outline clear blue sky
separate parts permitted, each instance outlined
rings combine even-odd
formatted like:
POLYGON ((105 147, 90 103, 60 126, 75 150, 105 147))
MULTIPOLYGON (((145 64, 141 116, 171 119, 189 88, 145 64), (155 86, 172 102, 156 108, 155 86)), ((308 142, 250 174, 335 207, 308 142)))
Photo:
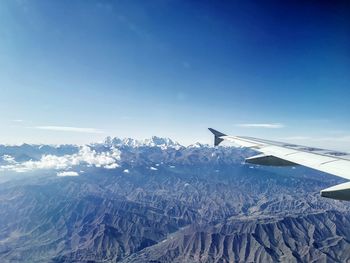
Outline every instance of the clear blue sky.
POLYGON ((206 128, 213 127, 231 134, 246 135, 281 140, 295 140, 299 143, 341 148, 350 150, 350 5, 336 1, 326 4, 321 1, 219 1, 65 1, 5 1, 0 1, 0 143, 82 143, 100 140, 106 136, 145 138, 154 135, 170 137, 186 144, 197 141, 209 142, 211 137, 206 128))

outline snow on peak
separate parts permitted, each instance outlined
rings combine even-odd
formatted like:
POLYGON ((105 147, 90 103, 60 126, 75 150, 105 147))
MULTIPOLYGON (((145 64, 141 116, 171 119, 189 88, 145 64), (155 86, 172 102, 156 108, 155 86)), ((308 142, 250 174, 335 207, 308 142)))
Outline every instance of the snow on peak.
POLYGON ((208 144, 204 144, 197 142, 194 144, 192 144, 187 147, 192 148, 208 148, 209 146, 208 144))
POLYGON ((162 147, 174 147, 181 146, 180 144, 168 138, 163 138, 155 136, 153 136, 149 139, 147 139, 143 140, 143 144, 146 146, 155 147, 155 146, 162 147))
POLYGON ((104 144, 108 146, 118 146, 139 147, 159 147, 163 149, 170 147, 174 148, 178 148, 182 147, 178 142, 174 141, 169 138, 165 138, 154 136, 151 137, 151 138, 140 140, 129 138, 119 139, 121 138, 111 138, 110 136, 105 139, 104 144))

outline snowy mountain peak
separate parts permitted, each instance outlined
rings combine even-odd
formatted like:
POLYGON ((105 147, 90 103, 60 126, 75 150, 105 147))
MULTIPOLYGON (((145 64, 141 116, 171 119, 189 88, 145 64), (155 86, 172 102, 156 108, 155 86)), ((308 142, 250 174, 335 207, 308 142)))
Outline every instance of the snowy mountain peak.
POLYGON ((114 138, 113 138, 109 136, 105 139, 104 144, 110 146, 115 146, 142 147, 159 147, 163 149, 168 147, 177 148, 182 147, 182 145, 177 142, 172 140, 169 138, 165 138, 154 136, 151 137, 151 138, 140 140, 130 138, 126 138, 122 139, 116 137, 114 138))
POLYGON ((196 144, 192 144, 187 147, 192 148, 206 148, 211 147, 207 144, 203 144, 199 142, 194 143, 196 144))
POLYGON ((154 146, 165 147, 172 147, 181 146, 180 144, 168 138, 163 138, 155 136, 153 136, 149 139, 147 139, 143 140, 144 145, 154 147, 154 146))

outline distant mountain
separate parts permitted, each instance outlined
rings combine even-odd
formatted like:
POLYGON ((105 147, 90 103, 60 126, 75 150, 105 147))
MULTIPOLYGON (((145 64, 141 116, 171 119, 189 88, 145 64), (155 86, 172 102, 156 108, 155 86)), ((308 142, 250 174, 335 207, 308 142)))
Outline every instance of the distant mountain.
POLYGON ((121 147, 119 146, 138 147, 158 147, 165 148, 170 147, 175 148, 179 148, 184 147, 177 142, 176 142, 168 138, 163 138, 155 136, 150 137, 152 138, 142 140, 138 140, 130 138, 126 138, 124 139, 107 137, 104 142, 104 145, 110 146, 121 147))
POLYGON ((70 155, 79 151, 79 147, 75 145, 43 145, 25 144, 20 145, 0 145, 0 165, 4 161, 3 156, 8 156, 13 157, 15 161, 20 162, 31 160, 38 160, 44 155, 50 155, 61 156, 69 154, 70 155))
POLYGON ((195 144, 185 147, 169 139, 153 137, 147 140, 107 138, 104 142, 85 146, 66 145, 62 146, 37 145, 5 146, 0 147, 0 262, 311 262, 346 262, 350 260, 349 245, 350 203, 321 198, 318 191, 343 180, 301 167, 285 168, 269 168, 243 164, 244 158, 253 154, 251 150, 195 144), (22 161, 19 156, 26 156, 22 161))
MULTIPOLYGON (((36 169, 47 169, 66 170, 70 168, 77 169, 93 166, 97 167, 114 168, 124 163, 128 163, 134 165, 141 164, 146 165, 154 165, 162 162, 172 164, 178 163, 185 164, 213 163, 213 162, 226 164, 238 161, 232 153, 238 150, 228 147, 222 147, 216 148, 206 145, 198 143, 185 147, 170 139, 153 136, 149 139, 139 140, 128 138, 123 139, 107 137, 104 142, 81 146, 75 145, 33 145, 25 144, 18 146, 10 146, 0 145, 0 171, 26 171, 36 169)), ((240 150, 246 155, 251 151, 247 150, 240 150)), ((238 156, 240 161, 243 161, 242 156, 238 156)))

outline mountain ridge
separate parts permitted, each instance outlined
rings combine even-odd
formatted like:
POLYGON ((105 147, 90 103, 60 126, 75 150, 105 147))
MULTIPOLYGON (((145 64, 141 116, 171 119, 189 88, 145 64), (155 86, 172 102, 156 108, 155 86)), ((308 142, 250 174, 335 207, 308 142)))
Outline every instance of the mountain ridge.
POLYGON ((3 165, 15 168, 33 168, 19 171, 8 169, 0 172, 0 209, 3 215, 0 219, 0 262, 28 261, 33 262, 211 262, 287 261, 291 262, 324 261, 333 262, 350 260, 348 235, 350 204, 319 197, 319 191, 330 185, 338 184, 342 179, 302 167, 288 168, 272 168, 244 164, 244 159, 254 153, 249 149, 226 147, 210 147, 199 145, 192 147, 162 147, 169 141, 156 140, 142 146, 96 144, 77 148, 57 148, 63 150, 57 155, 45 155, 44 150, 32 151, 32 147, 25 147, 16 154, 38 159, 19 161, 1 151, 3 165), (74 171, 80 176, 56 176, 61 171, 74 171), (304 240, 316 240, 308 243, 304 240))

